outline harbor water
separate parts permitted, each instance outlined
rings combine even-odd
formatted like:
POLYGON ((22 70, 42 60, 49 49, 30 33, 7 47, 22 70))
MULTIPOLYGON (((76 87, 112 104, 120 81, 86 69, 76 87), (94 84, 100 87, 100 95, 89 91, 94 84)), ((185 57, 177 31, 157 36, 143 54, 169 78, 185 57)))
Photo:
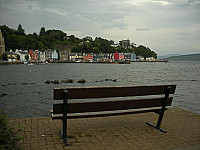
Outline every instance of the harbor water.
POLYGON ((53 100, 53 88, 58 87, 74 87, 97 86, 123 86, 146 85, 176 84, 177 86, 172 105, 172 107, 176 107, 200 114, 200 61, 183 62, 175 61, 174 62, 164 63, 160 63, 134 62, 130 64, 109 64, 87 63, 59 63, 32 65, 17 64, 15 65, 0 65, 0 110, 4 109, 10 118, 17 118, 36 117, 49 116, 49 112, 52 108, 53 100), (66 79, 73 79, 74 83, 50 84, 46 84, 45 81, 50 80, 52 81, 57 80, 61 81, 66 79), (81 79, 86 79, 86 84, 78 83, 76 82, 81 79))

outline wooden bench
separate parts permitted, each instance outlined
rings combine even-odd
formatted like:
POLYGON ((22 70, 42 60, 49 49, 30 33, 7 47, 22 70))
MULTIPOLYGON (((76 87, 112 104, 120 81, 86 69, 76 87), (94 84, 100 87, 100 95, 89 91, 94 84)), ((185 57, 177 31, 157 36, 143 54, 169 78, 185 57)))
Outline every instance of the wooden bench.
POLYGON ((70 144, 67 143, 67 119, 81 118, 100 117, 132 114, 139 113, 154 112, 159 115, 158 121, 156 126, 148 122, 145 122, 148 124, 165 133, 167 132, 160 128, 163 116, 166 109, 166 106, 170 106, 172 102, 173 97, 168 95, 175 93, 176 85, 159 85, 157 86, 139 86, 101 87, 80 87, 58 88, 54 88, 54 100, 63 100, 63 103, 57 103, 53 104, 53 111, 51 111, 51 115, 52 119, 62 119, 63 125, 63 141, 66 146, 70 144), (70 99, 80 99, 80 102, 76 102, 70 99))

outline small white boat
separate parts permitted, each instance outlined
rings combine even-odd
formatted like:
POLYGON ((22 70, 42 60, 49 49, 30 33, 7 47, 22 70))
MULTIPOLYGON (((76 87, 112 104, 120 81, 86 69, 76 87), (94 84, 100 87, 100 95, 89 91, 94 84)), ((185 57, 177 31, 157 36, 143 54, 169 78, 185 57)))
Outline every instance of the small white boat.
POLYGON ((32 63, 28 63, 26 64, 32 66, 34 64, 32 63))

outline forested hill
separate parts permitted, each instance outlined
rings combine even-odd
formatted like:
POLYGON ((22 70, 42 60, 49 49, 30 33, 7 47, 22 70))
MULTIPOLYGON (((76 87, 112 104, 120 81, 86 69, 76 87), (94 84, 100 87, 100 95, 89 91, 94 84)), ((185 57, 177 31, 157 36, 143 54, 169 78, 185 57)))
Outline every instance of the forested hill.
POLYGON ((101 38, 102 37, 97 37, 93 40, 94 39, 85 37, 87 38, 80 39, 77 37, 73 35, 68 36, 67 34, 60 30, 45 30, 45 27, 41 27, 39 34, 35 33, 26 35, 25 30, 26 29, 23 29, 21 24, 19 24, 17 28, 18 29, 12 29, 5 25, 0 27, 1 30, 5 41, 6 51, 10 50, 11 49, 13 50, 18 49, 27 50, 31 49, 35 50, 50 49, 54 49, 54 45, 57 44, 64 44, 71 48, 72 52, 99 53, 106 53, 125 52, 134 52, 138 56, 142 56, 146 58, 148 57, 152 57, 157 58, 157 54, 153 51, 149 49, 149 48, 142 45, 137 46, 139 47, 133 46, 130 48, 124 48, 120 45, 116 47, 112 47, 111 45, 114 44, 114 41, 101 38))
POLYGON ((200 54, 188 54, 190 55, 186 55, 174 56, 166 58, 167 59, 173 61, 200 61, 200 54))

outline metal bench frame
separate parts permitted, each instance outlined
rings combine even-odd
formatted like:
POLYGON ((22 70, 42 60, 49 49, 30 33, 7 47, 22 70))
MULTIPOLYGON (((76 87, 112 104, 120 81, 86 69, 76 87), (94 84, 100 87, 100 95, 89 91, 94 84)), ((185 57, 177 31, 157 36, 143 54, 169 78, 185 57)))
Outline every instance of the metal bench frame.
MULTIPOLYGON (((51 113, 52 119, 61 119, 63 123, 63 127, 62 134, 63 141, 66 146, 69 146, 67 139, 67 119, 77 118, 81 118, 100 117, 111 116, 131 114, 140 113, 153 112, 158 113, 159 117, 156 125, 149 123, 151 122, 146 122, 146 124, 150 125, 166 134, 167 132, 161 128, 160 128, 166 107, 171 105, 173 97, 168 96, 175 93, 176 85, 162 85, 160 86, 142 86, 120 87, 96 87, 74 88, 60 88, 54 89, 54 100, 62 99, 64 103, 58 104, 54 104, 54 109, 51 113), (103 101, 95 102, 91 102, 85 103, 83 102, 79 103, 75 103, 73 106, 80 105, 79 109, 84 109, 79 111, 78 109, 74 111, 75 107, 71 106, 71 110, 68 109, 69 106, 74 104, 69 104, 68 101, 71 97, 73 99, 80 98, 84 99, 89 98, 95 98, 114 97, 125 96, 123 97, 130 96, 134 96, 155 95, 164 94, 164 98, 151 98, 140 100, 127 100, 115 101, 101 102, 103 101), (68 113, 81 113, 87 110, 90 112, 90 105, 98 107, 94 108, 94 112, 108 111, 110 105, 115 104, 117 105, 124 104, 130 105, 128 104, 134 105, 134 107, 137 111, 120 112, 114 113, 95 114, 70 116, 68 116, 68 113), (120 93, 110 94, 106 90, 114 92, 117 90, 125 93, 120 93), (108 103, 108 108, 101 108, 96 106, 106 106, 108 103), (133 91, 135 90, 137 91, 133 95, 129 89, 133 91), (96 91, 96 95, 92 93, 92 90, 96 91), (165 89, 160 92, 159 88, 165 89), (150 103, 148 104, 145 107, 145 103, 150 103), (143 108, 138 110, 137 107, 138 108, 143 108), (73 94, 70 95, 71 91, 73 94), (143 89, 146 90, 147 91, 143 91, 143 89), (159 105, 159 108, 156 106, 159 105), (155 102, 155 104, 151 104, 155 102), (150 107, 154 107, 153 109, 150 107), (141 106, 144 105, 144 107, 141 106), (83 107, 86 106, 86 108, 83 107), (152 92, 151 90, 152 87, 152 92)), ((118 107, 122 110, 126 110, 130 107, 125 105, 124 106, 113 106, 112 110, 117 110, 118 107)))

